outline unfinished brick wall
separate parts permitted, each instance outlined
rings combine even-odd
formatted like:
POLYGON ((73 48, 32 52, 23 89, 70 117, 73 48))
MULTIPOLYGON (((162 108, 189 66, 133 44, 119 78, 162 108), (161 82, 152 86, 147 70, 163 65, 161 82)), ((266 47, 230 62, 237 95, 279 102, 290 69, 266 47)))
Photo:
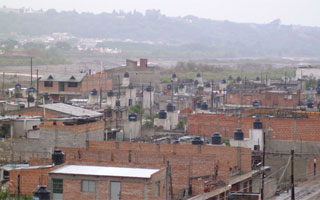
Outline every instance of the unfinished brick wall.
POLYGON ((250 149, 222 146, 205 145, 201 146, 185 144, 165 144, 143 143, 117 142, 109 141, 89 141, 88 149, 66 148, 60 147, 66 154, 66 161, 75 164, 91 164, 98 165, 121 166, 131 167, 154 168, 165 168, 168 160, 172 171, 173 194, 177 196, 189 187, 189 178, 203 176, 213 176, 215 173, 215 167, 219 165, 218 175, 219 179, 229 182, 230 169, 239 169, 238 155, 242 155, 240 160, 241 164, 241 168, 243 172, 247 172, 251 171, 251 153, 250 149))
MULTIPOLYGON (((266 117, 259 117, 263 124, 263 128, 267 130, 268 123, 270 123, 269 133, 267 133, 267 138, 273 140, 292 140, 296 139, 298 141, 320 141, 320 119, 319 115, 314 114, 309 114, 307 118, 282 118, 274 117, 270 118, 266 117)), ((249 138, 249 130, 253 127, 253 123, 256 118, 248 117, 238 117, 221 115, 211 114, 194 114, 189 116, 188 120, 189 122, 189 127, 188 132, 193 135, 198 135, 202 136, 211 137, 213 133, 217 131, 221 133, 222 137, 230 138, 234 138, 234 132, 237 128, 241 128, 243 130, 245 138, 249 138)))
POLYGON ((25 169, 17 170, 11 170, 10 173, 10 182, 12 183, 9 188, 10 194, 17 194, 18 192, 18 175, 20 175, 20 190, 21 194, 23 194, 32 195, 34 190, 35 190, 38 185, 47 185, 48 183, 48 173, 51 168, 39 168, 35 169, 29 169, 23 170, 25 169))
POLYGON ((109 79, 108 77, 108 73, 95 73, 97 74, 87 75, 81 83, 80 86, 80 92, 88 92, 92 90, 94 88, 98 90, 101 88, 103 90, 112 90, 112 79, 109 79))
POLYGON ((290 107, 294 107, 298 105, 300 92, 298 91, 294 93, 288 93, 269 91, 262 91, 261 93, 257 92, 250 92, 228 93, 227 96, 227 104, 244 105, 252 105, 252 104, 254 100, 258 100, 262 106, 277 106, 290 107))
POLYGON ((40 130, 48 130, 52 129, 61 130, 69 130, 75 133, 81 133, 95 131, 104 129, 104 122, 102 121, 93 122, 85 124, 71 125, 64 125, 62 120, 55 121, 51 120, 46 120, 48 121, 44 121, 44 123, 39 126, 40 128, 40 130), (55 126, 54 124, 55 122, 55 126))

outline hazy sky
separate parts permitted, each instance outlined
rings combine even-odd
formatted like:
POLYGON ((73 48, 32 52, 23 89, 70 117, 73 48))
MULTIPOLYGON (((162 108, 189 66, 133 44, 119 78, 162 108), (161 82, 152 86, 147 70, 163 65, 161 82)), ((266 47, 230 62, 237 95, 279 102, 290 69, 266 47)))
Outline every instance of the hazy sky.
POLYGON ((295 24, 313 26, 320 26, 320 0, 0 0, 0 6, 7 5, 5 6, 13 8, 30 7, 36 9, 46 9, 54 8, 59 11, 64 10, 74 10, 81 12, 92 12, 96 13, 105 12, 111 12, 114 10, 119 10, 130 11, 135 10, 143 12, 147 9, 159 9, 164 14, 170 16, 183 16, 191 14, 200 17, 209 18, 219 20, 226 20, 238 22, 268 23, 273 20, 279 18, 283 24, 295 24))

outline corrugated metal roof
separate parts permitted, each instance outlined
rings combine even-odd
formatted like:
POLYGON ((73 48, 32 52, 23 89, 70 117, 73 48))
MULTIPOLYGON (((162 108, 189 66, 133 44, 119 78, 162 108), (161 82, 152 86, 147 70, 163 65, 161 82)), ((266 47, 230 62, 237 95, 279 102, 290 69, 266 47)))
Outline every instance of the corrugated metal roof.
POLYGON ((57 81, 62 82, 60 81, 67 82, 81 82, 83 79, 87 74, 85 73, 75 73, 71 74, 61 73, 50 73, 43 75, 43 77, 39 80, 44 81, 57 81))
POLYGON ((153 174, 159 171, 160 169, 137 168, 116 167, 100 166, 76 165, 66 165, 62 167, 54 170, 49 173, 53 174, 57 174, 76 175, 99 176, 123 177, 136 178, 150 178, 152 174, 153 174))
MULTIPOLYGON (((103 114, 98 112, 86 109, 85 109, 62 103, 56 103, 52 104, 46 104, 44 108, 59 112, 64 113, 71 116, 84 117, 99 117, 103 115, 103 114)), ((39 105, 39 107, 43 107, 43 105, 39 105)))

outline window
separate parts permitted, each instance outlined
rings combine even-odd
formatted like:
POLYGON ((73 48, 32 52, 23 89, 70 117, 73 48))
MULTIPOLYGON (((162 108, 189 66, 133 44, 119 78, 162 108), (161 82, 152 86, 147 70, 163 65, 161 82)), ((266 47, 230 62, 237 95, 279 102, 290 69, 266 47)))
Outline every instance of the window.
POLYGON ((77 82, 68 82, 68 87, 78 87, 78 86, 77 82))
POLYGON ((160 195, 160 181, 157 181, 155 184, 155 196, 159 197, 160 195))
POLYGON ((45 87, 53 87, 53 82, 51 81, 45 81, 44 84, 45 87))
POLYGON ((63 179, 52 179, 53 187, 52 186, 53 190, 53 193, 62 194, 63 192, 63 179))
POLYGON ((94 181, 83 180, 82 183, 82 192, 95 192, 96 188, 96 182, 94 181))

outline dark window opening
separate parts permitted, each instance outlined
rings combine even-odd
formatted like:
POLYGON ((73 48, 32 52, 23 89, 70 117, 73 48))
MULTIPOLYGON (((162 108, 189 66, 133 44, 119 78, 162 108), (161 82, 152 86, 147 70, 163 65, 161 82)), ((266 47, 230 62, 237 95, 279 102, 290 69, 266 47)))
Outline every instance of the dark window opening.
POLYGON ((51 81, 45 81, 44 84, 45 87, 53 87, 53 82, 51 81))
POLYGON ((76 82, 68 82, 68 87, 78 87, 78 83, 76 82))

